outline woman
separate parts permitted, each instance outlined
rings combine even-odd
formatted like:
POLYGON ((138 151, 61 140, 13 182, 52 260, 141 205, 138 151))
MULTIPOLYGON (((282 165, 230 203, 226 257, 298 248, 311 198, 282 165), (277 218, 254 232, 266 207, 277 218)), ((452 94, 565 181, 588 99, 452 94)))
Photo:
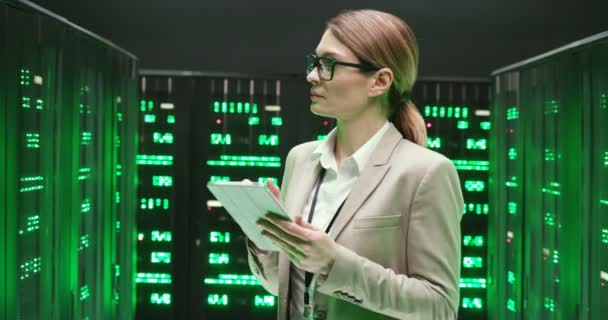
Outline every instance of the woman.
POLYGON ((456 319, 459 301, 460 245, 460 224, 463 202, 458 175, 450 160, 426 148, 426 125, 409 97, 417 75, 418 49, 414 34, 402 20, 390 14, 371 10, 347 11, 330 20, 314 55, 307 56, 307 81, 311 83, 311 110, 316 114, 337 119, 337 125, 325 141, 304 143, 293 148, 288 154, 281 192, 270 182, 268 186, 293 217, 295 222, 281 221, 270 216, 257 222, 262 233, 276 243, 281 252, 264 252, 248 241, 249 258, 251 270, 269 292, 279 297, 279 319, 425 319, 456 319))

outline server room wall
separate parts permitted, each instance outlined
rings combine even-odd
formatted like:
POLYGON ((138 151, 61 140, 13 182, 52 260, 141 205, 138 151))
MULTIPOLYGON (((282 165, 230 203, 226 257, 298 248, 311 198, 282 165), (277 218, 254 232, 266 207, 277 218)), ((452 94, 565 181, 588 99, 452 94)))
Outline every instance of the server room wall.
POLYGON ((136 59, 131 55, 39 8, 18 2, 1 2, 0 7, 0 118, 3 130, 0 153, 2 257, 0 286, 2 294, 2 319, 129 319, 133 317, 134 215, 137 171, 135 165, 137 122, 136 59))
MULTIPOLYGON (((290 148, 305 141, 321 139, 335 126, 335 121, 311 115, 308 98, 309 86, 301 75, 265 78, 252 76, 206 75, 185 76, 171 72, 144 70, 141 77, 140 150, 138 160, 140 175, 138 224, 137 319, 229 319, 235 317, 245 317, 249 319, 270 319, 276 311, 276 297, 268 294, 251 274, 248 266, 244 237, 239 227, 213 198, 205 186, 208 181, 248 179, 261 182, 269 177, 280 183, 285 158, 290 148), (281 106, 280 111, 267 111, 266 106, 281 106)), ((429 147, 452 158, 461 177, 466 203, 462 224, 463 232, 462 290, 460 316, 466 319, 486 319, 486 230, 489 211, 487 193, 489 114, 489 82, 466 82, 455 80, 419 81, 414 92, 414 98, 428 123, 429 147)))
POLYGON ((608 240, 608 132, 605 127, 608 120, 608 33, 604 33, 575 47, 496 73, 494 80, 495 98, 492 109, 496 130, 492 132, 492 145, 496 147, 491 159, 492 166, 491 205, 497 214, 490 216, 490 251, 494 253, 490 274, 494 275, 489 290, 491 317, 496 319, 599 319, 608 313, 608 240))

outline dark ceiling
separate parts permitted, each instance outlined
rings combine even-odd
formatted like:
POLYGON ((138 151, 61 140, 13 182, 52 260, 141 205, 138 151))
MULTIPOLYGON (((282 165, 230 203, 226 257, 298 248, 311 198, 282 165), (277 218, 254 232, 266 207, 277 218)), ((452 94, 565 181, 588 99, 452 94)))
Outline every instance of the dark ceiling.
POLYGON ((160 1, 156 0, 106 0, 102 1, 50 0, 33 0, 38 4, 106 38, 140 57, 140 67, 150 69, 177 69, 258 73, 294 73, 303 71, 303 56, 315 48, 324 27, 325 21, 343 9, 370 8, 388 11, 405 19, 417 34, 421 51, 420 76, 450 76, 483 77, 498 68, 600 32, 608 30, 608 0, 577 1, 521 0, 499 2, 488 0, 453 1, 441 0, 413 1, 380 0, 372 1, 275 1, 224 0, 220 1, 190 0, 160 1))

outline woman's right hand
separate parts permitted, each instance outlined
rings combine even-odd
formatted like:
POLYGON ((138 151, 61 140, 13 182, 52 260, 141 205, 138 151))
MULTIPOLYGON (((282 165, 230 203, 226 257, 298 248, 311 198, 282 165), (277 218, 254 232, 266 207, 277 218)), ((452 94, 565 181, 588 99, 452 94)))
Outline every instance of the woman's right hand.
MULTIPOLYGON (((281 197, 280 188, 274 184, 273 180, 272 179, 268 179, 266 183, 267 188, 268 188, 277 200, 281 203, 281 197)), ((253 251, 257 254, 261 256, 268 255, 271 251, 261 249, 256 246, 253 242, 248 239, 247 239, 248 244, 253 251)))

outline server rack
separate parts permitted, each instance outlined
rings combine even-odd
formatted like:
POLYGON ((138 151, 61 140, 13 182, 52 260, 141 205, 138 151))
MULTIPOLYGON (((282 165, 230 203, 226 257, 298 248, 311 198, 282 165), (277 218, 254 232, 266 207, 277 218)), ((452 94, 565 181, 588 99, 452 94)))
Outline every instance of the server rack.
POLYGON ((608 33, 603 33, 500 70, 493 73, 495 99, 492 109, 496 128, 491 137, 496 150, 493 159, 491 197, 497 212, 490 224, 494 265, 491 271, 493 280, 491 287, 493 319, 596 319, 606 310, 600 301, 606 294, 606 242, 602 242, 601 233, 606 232, 605 181, 605 131, 600 123, 605 120, 606 69, 605 60, 608 33))
POLYGON ((137 93, 134 89, 137 58, 113 44, 28 1, 3 1, 1 5, 2 21, 1 77, 3 140, 2 165, 3 204, 3 242, 2 315, 8 319, 132 318, 132 274, 118 272, 121 266, 132 272, 133 234, 134 218, 135 184, 118 175, 118 165, 129 172, 124 176, 134 180, 137 127, 125 127, 122 123, 132 117, 137 93))

